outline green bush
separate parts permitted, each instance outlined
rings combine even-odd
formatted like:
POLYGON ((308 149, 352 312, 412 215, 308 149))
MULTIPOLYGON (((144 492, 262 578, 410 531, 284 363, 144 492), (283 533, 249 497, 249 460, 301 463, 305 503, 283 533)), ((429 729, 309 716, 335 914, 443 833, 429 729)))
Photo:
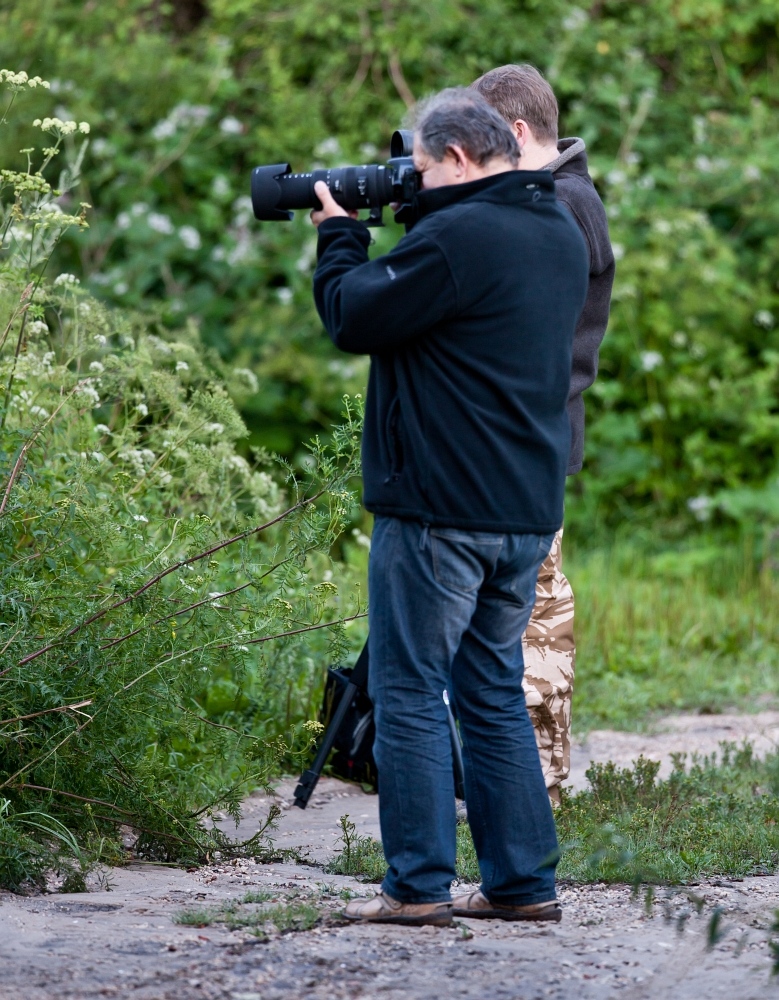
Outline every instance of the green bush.
MULTIPOLYGON (((530 60, 547 72, 560 97, 563 132, 586 138, 593 175, 606 203, 619 260, 614 306, 597 385, 588 395, 589 427, 586 471, 571 483, 566 519, 581 538, 620 522, 662 521, 683 532, 703 523, 777 521, 777 405, 779 216, 774 192, 778 182, 776 5, 770 0, 741 3, 608 2, 576 7, 562 1, 490 0, 475 11, 460 0, 337 8, 321 0, 292 4, 230 0, 159 5, 140 0, 88 9, 75 0, 26 0, 5 5, 0 15, 0 57, 50 69, 64 117, 85 118, 94 126, 78 198, 98 205, 91 227, 68 238, 62 264, 109 302, 147 308, 153 299, 166 326, 178 327, 194 316, 205 342, 259 376, 259 386, 239 402, 253 441, 301 459, 300 442, 338 418, 342 393, 363 391, 367 362, 339 357, 324 336, 310 301, 315 237, 304 216, 289 226, 254 222, 247 196, 251 165, 288 159, 298 168, 381 157, 406 108, 418 96, 446 85, 466 84, 485 69, 510 61, 530 60)), ((399 234, 395 226, 377 234, 377 250, 386 249, 399 234)), ((28 141, 16 132, 2 157, 9 158, 28 141)))
MULTIPOLYGON (((0 283, 0 701, 0 886, 19 889, 58 864, 74 887, 95 858, 118 859, 117 829, 129 825, 140 836, 135 849, 150 857, 194 859, 223 844, 224 836, 202 822, 218 808, 235 814, 247 789, 264 783, 279 761, 306 750, 317 724, 304 725, 326 662, 326 652, 345 648, 344 626, 363 611, 327 554, 353 509, 348 484, 358 469, 359 414, 347 400, 346 423, 334 430, 327 448, 314 441, 302 476, 262 452, 250 463, 235 447, 247 432, 233 401, 255 385, 254 373, 210 363, 192 329, 171 336, 147 317, 113 309, 91 296, 71 274, 42 280, 58 238, 68 225, 87 225, 82 216, 66 216, 59 208, 81 156, 76 148, 55 192, 40 171, 80 128, 69 120, 42 121, 54 144, 41 154, 30 148, 28 170, 2 176, 0 283)), ((13 97, 28 95, 34 82, 5 74, 13 97)))

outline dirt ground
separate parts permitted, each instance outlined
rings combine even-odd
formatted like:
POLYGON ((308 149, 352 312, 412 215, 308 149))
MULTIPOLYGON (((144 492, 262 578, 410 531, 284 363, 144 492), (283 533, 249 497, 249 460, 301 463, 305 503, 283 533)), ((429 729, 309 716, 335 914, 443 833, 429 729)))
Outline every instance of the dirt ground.
MULTIPOLYGON (((650 912, 623 887, 561 887, 564 921, 554 926, 513 925, 495 921, 461 921, 453 929, 413 929, 344 925, 338 918, 344 891, 370 896, 375 888, 322 870, 336 846, 339 817, 347 813, 362 833, 378 835, 377 799, 331 779, 324 779, 306 812, 289 806, 295 781, 282 781, 275 793, 283 811, 275 837, 278 847, 296 847, 307 855, 307 863, 264 864, 242 861, 188 871, 156 865, 135 865, 103 873, 108 882, 87 894, 54 894, 24 898, 0 893, 0 999, 9 1000, 75 1000, 110 997, 144 1000, 287 1000, 291 998, 370 1000, 431 1000, 439 997, 576 1000, 760 1000, 779 995, 779 982, 771 977, 770 922, 779 903, 779 877, 752 878, 737 882, 710 880, 694 889, 706 902, 701 917, 686 899, 655 900, 650 912), (249 891, 268 893, 268 904, 311 902, 323 917, 310 931, 254 935, 217 924, 197 928, 172 922, 182 911, 240 900, 249 891), (714 906, 723 909, 720 940, 707 949, 707 929, 714 906)), ((590 759, 627 763, 641 753, 661 760, 667 770, 670 752, 713 752, 721 740, 751 739, 763 752, 779 740, 779 712, 754 716, 682 716, 667 720, 654 734, 592 733, 573 755, 572 783, 581 788, 590 759)), ((256 794, 247 801, 239 835, 255 831, 273 800, 256 794)))

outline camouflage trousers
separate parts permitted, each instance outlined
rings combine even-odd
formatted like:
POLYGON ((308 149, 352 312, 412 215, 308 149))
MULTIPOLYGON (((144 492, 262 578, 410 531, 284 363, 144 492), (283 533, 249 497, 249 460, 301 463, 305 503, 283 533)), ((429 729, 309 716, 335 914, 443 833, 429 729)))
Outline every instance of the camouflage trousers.
POLYGON ((575 654, 573 626, 574 602, 572 589, 562 570, 561 546, 563 532, 562 528, 555 536, 549 555, 539 570, 536 588, 535 605, 523 639, 523 651, 525 667, 523 684, 529 713, 533 723, 547 789, 553 802, 559 800, 559 785, 569 775, 571 715, 575 654))

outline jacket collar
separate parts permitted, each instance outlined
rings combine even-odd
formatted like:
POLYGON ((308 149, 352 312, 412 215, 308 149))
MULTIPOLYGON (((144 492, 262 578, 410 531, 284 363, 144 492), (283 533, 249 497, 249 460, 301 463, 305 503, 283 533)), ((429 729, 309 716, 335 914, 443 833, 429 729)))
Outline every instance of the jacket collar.
POLYGON ((583 139, 577 137, 559 139, 557 146, 559 156, 544 168, 554 174, 588 174, 586 147, 583 139))
POLYGON ((491 202, 506 205, 518 205, 532 200, 539 193, 544 200, 554 199, 554 183, 552 175, 548 170, 538 171, 530 171, 512 170, 463 184, 445 186, 419 192, 416 197, 417 215, 421 217, 454 204, 473 202, 491 202))

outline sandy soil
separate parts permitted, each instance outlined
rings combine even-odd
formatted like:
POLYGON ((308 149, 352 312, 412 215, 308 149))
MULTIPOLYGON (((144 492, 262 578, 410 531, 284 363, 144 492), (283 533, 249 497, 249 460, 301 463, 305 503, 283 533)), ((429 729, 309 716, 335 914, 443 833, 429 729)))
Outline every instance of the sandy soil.
MULTIPOLYGON (((231 863, 187 871, 155 865, 135 865, 107 872, 108 885, 87 894, 20 897, 0 893, 0 999, 5 1000, 77 1000, 102 997, 131 997, 140 1000, 284 1000, 288 998, 426 1000, 439 997, 577 1000, 759 1000, 779 994, 779 984, 770 977, 769 925, 779 901, 779 877, 769 877, 730 882, 712 880, 694 890, 706 899, 702 917, 682 898, 655 901, 650 912, 623 887, 560 887, 565 916, 562 925, 536 927, 489 921, 463 921, 452 929, 408 929, 345 925, 338 918, 343 890, 368 896, 375 890, 350 878, 325 874, 322 867, 336 846, 339 816, 348 813, 361 833, 378 834, 376 797, 326 778, 305 812, 289 806, 294 780, 280 783, 276 798, 283 810, 275 838, 278 846, 306 851, 308 864, 231 863), (259 937, 218 924, 199 928, 172 922, 182 910, 240 900, 248 890, 269 892, 272 903, 310 901, 322 911, 321 923, 309 931, 280 934, 267 926, 259 937), (722 939, 708 951, 706 933, 713 907, 723 908, 722 939)), ((779 712, 759 715, 670 718, 656 734, 593 733, 575 750, 573 782, 580 786, 590 759, 629 761, 640 753, 668 762, 670 752, 712 752, 720 740, 758 739, 764 751, 779 735, 779 712)), ((248 799, 239 834, 251 833, 266 814, 271 800, 258 794, 248 799)))

